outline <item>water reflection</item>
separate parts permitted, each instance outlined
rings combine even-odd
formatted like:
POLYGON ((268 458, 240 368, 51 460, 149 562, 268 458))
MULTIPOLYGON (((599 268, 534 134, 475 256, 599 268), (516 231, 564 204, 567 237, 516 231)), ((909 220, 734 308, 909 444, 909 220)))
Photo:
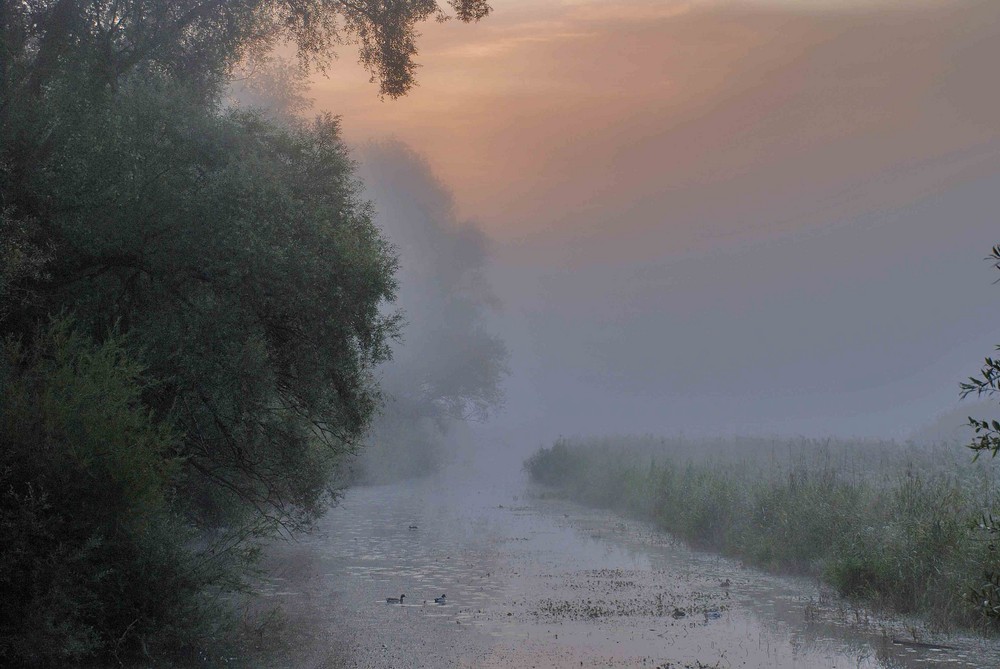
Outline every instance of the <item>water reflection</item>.
POLYGON ((528 499, 518 485, 442 485, 439 480, 353 490, 309 538, 276 551, 276 576, 263 586, 263 593, 292 608, 305 601, 331 634, 348 639, 353 666, 476 667, 546 666, 551 667, 610 666, 855 668, 1000 667, 998 645, 961 637, 948 638, 949 650, 896 645, 892 639, 912 636, 906 623, 880 621, 824 593, 809 580, 769 577, 715 556, 695 552, 636 523, 557 501, 528 499), (405 604, 386 604, 385 598, 406 594, 405 604), (447 604, 433 603, 444 592, 447 604))

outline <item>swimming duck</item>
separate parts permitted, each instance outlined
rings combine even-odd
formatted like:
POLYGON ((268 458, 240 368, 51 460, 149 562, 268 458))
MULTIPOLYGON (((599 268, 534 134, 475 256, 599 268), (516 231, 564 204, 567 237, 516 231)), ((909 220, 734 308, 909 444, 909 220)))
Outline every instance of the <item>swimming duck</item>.
POLYGON ((673 613, 671 614, 673 618, 678 619, 686 617, 686 612, 682 609, 675 607, 673 613))
POLYGON ((720 583, 720 587, 724 588, 728 588, 731 586, 731 582, 729 578, 727 578, 720 583))
POLYGON ((443 594, 439 597, 434 598, 434 602, 437 604, 445 604, 446 602, 446 596, 447 595, 443 594))
POLYGON ((394 597, 386 597, 386 603, 393 604, 402 604, 406 594, 401 594, 398 598, 394 597))

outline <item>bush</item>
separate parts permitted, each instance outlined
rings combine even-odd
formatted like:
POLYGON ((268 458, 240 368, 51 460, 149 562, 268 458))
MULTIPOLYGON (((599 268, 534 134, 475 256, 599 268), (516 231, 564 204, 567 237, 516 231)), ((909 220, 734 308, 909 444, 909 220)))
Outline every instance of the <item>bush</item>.
POLYGON ((96 345, 73 331, 71 321, 62 319, 39 336, 29 355, 13 342, 4 347, 0 410, 0 564, 0 665, 60 666, 81 661, 141 656, 163 646, 181 647, 197 636, 197 627, 204 604, 198 592, 217 575, 200 568, 188 546, 191 533, 172 511, 171 482, 179 467, 172 454, 177 439, 167 426, 152 419, 139 400, 143 388, 142 369, 127 356, 117 338, 96 345))

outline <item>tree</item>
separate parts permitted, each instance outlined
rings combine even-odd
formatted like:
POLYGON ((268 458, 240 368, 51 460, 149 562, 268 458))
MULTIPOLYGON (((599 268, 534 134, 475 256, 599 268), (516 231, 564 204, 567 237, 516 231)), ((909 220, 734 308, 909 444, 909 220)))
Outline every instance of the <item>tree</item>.
POLYGON ((502 341, 489 330, 488 315, 498 305, 485 274, 488 257, 486 238, 474 225, 458 220, 450 193, 434 176, 428 164, 415 152, 396 141, 367 145, 360 153, 361 172, 383 231, 399 251, 400 290, 397 302, 406 321, 404 336, 395 348, 393 360, 381 368, 381 385, 388 396, 384 408, 374 421, 369 444, 361 455, 361 476, 367 480, 384 480, 429 473, 439 465, 442 448, 467 419, 481 420, 502 403, 501 381, 506 373, 507 351, 502 341))
MULTIPOLYGON (((163 72, 175 79, 207 85, 209 92, 242 59, 266 53, 282 41, 295 43, 302 64, 322 68, 328 64, 335 47, 349 43, 358 44, 360 60, 384 94, 394 98, 406 93, 415 84, 416 24, 433 17, 443 22, 451 16, 434 0, 178 0, 4 0, 0 5, 0 20, 5 56, 0 63, 0 98, 8 102, 16 98, 33 99, 60 74, 67 60, 85 60, 92 76, 111 85, 139 70, 163 72)), ((485 18, 492 10, 486 0, 448 0, 455 17, 466 23, 485 18)))
MULTIPOLYGON (((975 395, 979 397, 993 397, 1000 394, 1000 360, 987 356, 978 376, 969 377, 968 381, 961 383, 961 395, 963 399, 971 395, 975 395)), ((973 442, 969 447, 975 452, 976 457, 987 452, 994 457, 1000 452, 1000 421, 994 420, 982 420, 969 417, 969 425, 974 431, 976 436, 973 442)), ((993 262, 996 269, 1000 270, 1000 245, 994 246, 988 259, 993 262)), ((1000 344, 996 348, 1000 352, 1000 344)))
MULTIPOLYGON (((226 79, 237 64, 289 39, 297 45, 301 66, 324 67, 330 47, 354 40, 384 95, 401 95, 413 84, 416 22, 444 12, 428 0, 179 0, 0 0, 0 334, 7 353, 0 362, 0 456, 0 523, 13 541, 0 542, 1 663, 48 665, 83 660, 109 663, 147 653, 191 616, 188 604, 213 588, 231 587, 240 576, 217 565, 252 554, 252 541, 277 530, 302 528, 326 507, 332 473, 360 441, 381 398, 374 371, 388 356, 399 322, 390 305, 396 290, 394 253, 375 225, 332 116, 305 123, 222 107, 226 79), (132 587, 148 599, 130 597, 132 587)), ((460 20, 477 20, 489 10, 482 1, 458 0, 451 4, 460 20)))
MULTIPOLYGON (((996 397, 1000 392, 1000 360, 987 356, 978 376, 971 377, 961 384, 961 396, 996 397)), ((1000 450, 1000 421, 969 417, 968 424, 974 431, 975 435, 973 442, 969 446, 975 453, 975 459, 987 452, 995 458, 1000 450)), ((988 567, 984 572, 983 583, 971 593, 974 601, 979 604, 986 617, 1000 620, 1000 570, 988 567)), ((979 527, 988 535, 991 551, 995 551, 996 538, 1000 533, 1000 520, 988 512, 983 514, 979 527)), ((990 255, 987 259, 994 263, 994 267, 1000 271, 1000 244, 993 247, 990 255)))
POLYGON ((190 474, 189 493, 207 523, 221 523, 231 495, 255 507, 258 517, 291 525, 307 520, 320 504, 330 464, 322 453, 341 453, 359 439, 379 398, 369 370, 388 355, 387 343, 395 328, 393 316, 379 314, 380 305, 393 297, 395 261, 360 198, 334 118, 325 117, 308 126, 286 128, 246 112, 219 115, 201 106, 196 95, 168 81, 127 81, 116 89, 81 103, 77 85, 68 84, 48 90, 43 116, 54 148, 32 176, 31 190, 44 194, 47 206, 40 245, 53 251, 44 279, 17 284, 41 298, 6 317, 7 332, 25 335, 44 316, 70 307, 87 335, 99 340, 115 328, 128 335, 155 383, 143 398, 156 416, 174 421, 184 436, 181 451, 190 474))
MULTIPOLYGON (((358 443, 380 398, 372 371, 388 354, 396 319, 384 306, 393 297, 395 260, 363 203, 334 119, 327 117, 300 127, 284 127, 247 112, 219 114, 199 103, 198 95, 168 80, 128 80, 112 90, 84 98, 71 80, 47 88, 44 106, 31 121, 47 125, 51 146, 21 186, 43 205, 29 216, 15 206, 6 223, 5 254, 20 259, 5 271, 3 333, 10 346, 25 346, 26 355, 12 359, 10 378, 23 378, 41 349, 35 333, 52 314, 73 313, 73 335, 100 347, 118 336, 129 358, 142 368, 139 413, 177 434, 158 454, 178 467, 165 482, 170 516, 184 519, 178 537, 196 530, 203 537, 178 564, 245 552, 250 541, 282 528, 299 529, 324 509, 334 468, 358 443)), ((74 583, 65 605, 77 613, 73 628, 93 632, 53 637, 66 657, 96 657, 148 647, 148 631, 174 629, 180 608, 168 606, 128 618, 132 606, 113 589, 74 583)), ((63 539, 72 554, 90 555, 89 537, 105 535, 87 521, 96 507, 126 505, 129 496, 99 476, 79 482, 100 496, 94 505, 76 506, 79 500, 50 493, 37 513, 39 526, 62 528, 61 517, 82 530, 63 539)), ((127 587, 144 588, 130 556, 145 564, 158 546, 143 542, 81 563, 66 573, 94 579, 103 564, 127 587)), ((13 622, 33 620, 27 614, 40 600, 25 597, 12 580, 0 592, 13 622)), ((24 500, 49 470, 20 466, 3 481, 24 500)), ((7 451, 26 455, 36 449, 29 430, 5 433, 7 451)), ((73 441, 55 440, 49 448, 56 462, 73 462, 73 441)), ((67 588, 58 578, 41 578, 42 604, 67 588)), ((45 648, 6 628, 0 636, 21 640, 19 647, 45 648)), ((46 554, 45 541, 30 542, 29 561, 46 554)), ((0 562, 16 561, 17 546, 0 546, 0 562)), ((89 395, 94 413, 109 411, 97 394, 89 395)), ((54 475, 48 490, 76 490, 54 475)), ((169 580, 163 562, 147 573, 169 580)), ((124 432, 121 439, 135 446, 134 433, 124 432)), ((38 383, 50 383, 45 368, 38 383)))
POLYGON ((170 425, 152 417, 142 404, 143 372, 116 337, 98 345, 74 331, 72 319, 61 318, 42 328, 30 347, 9 343, 0 355, 0 536, 0 590, 5 605, 0 609, 0 663, 9 666, 64 666, 86 657, 101 654, 117 658, 135 655, 141 646, 154 650, 166 643, 185 646, 197 630, 204 584, 217 581, 219 563, 201 563, 184 545, 192 536, 170 509, 170 484, 182 463, 172 454, 177 436, 170 425))
MULTIPOLYGON (((331 465, 315 448, 319 442, 338 457, 354 447, 380 398, 370 370, 387 356, 397 320, 379 310, 394 295, 394 260, 360 197, 335 119, 326 116, 310 126, 272 122, 252 112, 224 112, 216 105, 226 76, 239 61, 289 39, 297 45, 302 64, 324 65, 332 46, 354 40, 385 95, 402 95, 413 83, 416 22, 445 13, 435 0, 322 0, 184 0, 180 2, 42 0, 2 3, 4 57, 0 82, 0 210, 5 234, 0 247, 9 261, 2 275, 4 334, 27 339, 48 316, 70 307, 87 335, 100 342, 114 328, 124 333, 156 382, 143 397, 158 418, 174 420, 183 435, 181 452, 202 523, 219 524, 232 496, 256 509, 256 517, 293 526, 307 521, 318 508, 331 465)), ((477 21, 490 11, 483 0, 455 0, 450 3, 460 21, 477 21)))

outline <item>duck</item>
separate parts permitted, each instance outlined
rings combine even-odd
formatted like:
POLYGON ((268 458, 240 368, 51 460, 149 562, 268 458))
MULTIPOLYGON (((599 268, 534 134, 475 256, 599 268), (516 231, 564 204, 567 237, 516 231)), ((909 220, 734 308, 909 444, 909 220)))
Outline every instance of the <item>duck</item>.
POLYGON ((437 604, 446 604, 446 596, 447 595, 443 594, 439 597, 434 598, 434 602, 437 604))
POLYGON ((401 594, 398 598, 394 597, 386 597, 386 603, 393 604, 402 604, 406 594, 401 594))
POLYGON ((728 588, 731 586, 731 582, 729 578, 727 578, 720 582, 720 587, 724 588, 728 588))
POLYGON ((687 614, 683 609, 675 607, 673 613, 671 614, 673 618, 677 619, 684 618, 687 614))

